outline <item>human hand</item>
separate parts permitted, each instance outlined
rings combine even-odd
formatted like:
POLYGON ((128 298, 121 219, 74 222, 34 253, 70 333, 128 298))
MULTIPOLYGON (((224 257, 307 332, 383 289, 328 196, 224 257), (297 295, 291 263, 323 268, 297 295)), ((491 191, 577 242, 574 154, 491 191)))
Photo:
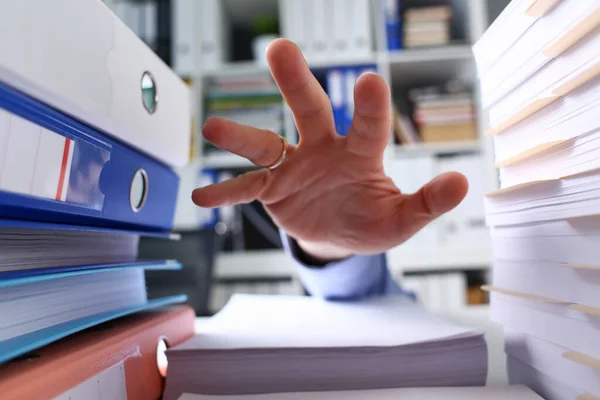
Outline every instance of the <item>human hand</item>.
MULTIPOLYGON (((381 77, 371 73, 363 74, 354 86, 355 109, 352 125, 346 137, 339 136, 336 132, 330 103, 328 97, 310 71, 298 47, 290 41, 278 39, 268 47, 267 57, 271 73, 293 113, 300 138, 298 146, 289 145, 284 162, 275 169, 262 169, 246 173, 228 181, 194 190, 192 197, 194 202, 201 207, 217 207, 260 200, 278 226, 297 240, 303 249, 316 258, 325 259, 341 258, 354 254, 371 254, 385 251, 404 242, 434 219, 458 205, 468 192, 467 178, 458 173, 446 173, 435 178, 413 194, 403 194, 385 174, 383 167, 383 152, 388 143, 391 126, 391 104, 389 87, 381 77)), ((283 141, 273 132, 240 125, 227 120, 211 118, 202 127, 203 136, 219 148, 244 157, 259 166, 267 167, 278 160, 283 150, 283 141)))

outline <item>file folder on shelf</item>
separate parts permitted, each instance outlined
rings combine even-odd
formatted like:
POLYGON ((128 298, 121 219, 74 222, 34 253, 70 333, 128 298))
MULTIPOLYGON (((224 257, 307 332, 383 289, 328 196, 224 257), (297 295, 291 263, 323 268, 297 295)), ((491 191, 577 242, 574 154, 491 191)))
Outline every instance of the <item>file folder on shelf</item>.
MULTIPOLYGON (((44 320, 30 319, 27 326, 19 326, 19 330, 9 329, 6 334, 13 332, 21 332, 0 342, 0 363, 4 363, 29 351, 34 350, 77 332, 110 320, 149 309, 153 309, 173 304, 185 302, 187 298, 184 294, 156 299, 148 300, 145 290, 144 272, 146 265, 127 264, 116 266, 107 266, 103 268, 62 271, 54 274, 45 274, 38 276, 33 276, 29 274, 15 275, 0 280, 0 289, 25 293, 26 287, 39 287, 36 296, 45 296, 47 306, 51 301, 52 291, 64 284, 79 282, 83 285, 106 276, 110 277, 127 279, 134 293, 124 302, 129 305, 114 309, 109 303, 107 306, 95 304, 94 308, 99 310, 104 307, 105 311, 76 310, 69 319, 61 314, 59 319, 55 320, 50 316, 44 320), (49 282, 51 286, 41 285, 49 282), (42 290, 51 290, 46 293, 42 290), (140 290, 139 285, 143 286, 140 290)), ((172 262, 166 262, 161 265, 149 263, 148 269, 180 269, 182 265, 172 262)), ((91 293, 82 297, 78 297, 80 304, 94 300, 91 293)), ((21 300, 17 299, 13 304, 16 308, 21 300)))
POLYGON ((100 325, 96 328, 83 331, 31 353, 0 367, 0 392, 5 400, 29 399, 34 400, 53 398, 64 400, 71 398, 95 398, 99 391, 106 399, 158 399, 162 395, 165 373, 162 355, 162 340, 169 347, 179 344, 194 334, 194 312, 190 307, 177 306, 158 311, 149 311, 100 325))
POLYGON ((168 167, 139 153, 40 103, 0 82, 0 218, 6 218, 156 231, 169 231, 172 226, 178 186, 178 175, 168 167))
POLYGON ((99 0, 63 0, 60 5, 44 0, 3 2, 0 18, 0 46, 2 53, 0 60, 0 80, 73 117, 146 153, 170 166, 181 167, 189 161, 190 136, 191 128, 189 92, 184 82, 99 0), (155 89, 154 100, 159 100, 151 113, 144 107, 142 99, 142 78, 146 72, 155 89))
POLYGON ((202 56, 201 52, 202 48, 200 41, 200 27, 197 22, 198 10, 202 4, 196 0, 173 0, 171 3, 172 21, 173 25, 172 34, 172 53, 173 67, 175 71, 184 76, 195 76, 201 69, 202 56))

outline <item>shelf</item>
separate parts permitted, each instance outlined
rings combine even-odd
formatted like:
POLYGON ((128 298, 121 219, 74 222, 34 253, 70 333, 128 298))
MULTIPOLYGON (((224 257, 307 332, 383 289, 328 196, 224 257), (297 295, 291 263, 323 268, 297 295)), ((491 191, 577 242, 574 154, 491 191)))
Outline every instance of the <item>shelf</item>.
POLYGON ((325 60, 309 60, 308 62, 310 69, 321 69, 335 67, 350 66, 371 65, 375 65, 377 62, 377 58, 374 53, 373 55, 360 57, 355 57, 338 59, 332 58, 325 60))
POLYGON ((403 64, 451 60, 472 60, 473 56, 471 48, 469 45, 449 45, 442 47, 438 47, 411 49, 380 53, 380 57, 385 61, 386 60, 393 64, 403 64))
POLYGON ((296 266, 292 258, 282 250, 270 250, 224 253, 219 253, 216 258, 214 277, 218 279, 268 279, 281 278, 286 279, 295 276, 296 270, 296 266))
POLYGON ((407 50, 380 55, 380 64, 389 63, 391 84, 395 88, 403 89, 443 83, 449 80, 456 79, 470 85, 477 79, 474 59, 470 47, 466 45, 453 45, 448 47, 407 50))
POLYGON ((425 154, 429 155, 434 154, 459 153, 462 152, 475 152, 481 150, 481 143, 476 140, 472 140, 468 141, 457 141, 433 143, 420 143, 405 145, 394 144, 389 147, 387 153, 389 156, 396 157, 403 157, 412 155, 417 156, 425 154))
POLYGON ((268 65, 259 63, 254 61, 242 61, 240 62, 236 62, 226 63, 220 66, 218 69, 202 71, 202 75, 209 78, 214 77, 243 76, 244 75, 249 76, 266 74, 270 74, 268 65))
MULTIPOLYGON (((489 269, 492 261, 492 252, 489 238, 477 243, 472 243, 461 246, 434 246, 430 248, 402 245, 388 251, 388 260, 390 269, 393 275, 400 275, 406 272, 428 272, 452 270, 482 270, 489 269)), ((282 250, 265 250, 243 252, 223 253, 217 254, 214 277, 221 279, 261 279, 288 278, 296 276, 296 265, 292 258, 282 250)))
MULTIPOLYGON (((260 64, 254 61, 244 61, 240 62, 224 63, 220 68, 213 70, 202 71, 202 76, 209 78, 234 76, 270 74, 268 65, 264 64, 260 64)), ((308 61, 310 69, 320 69, 332 67, 362 65, 373 65, 377 63, 377 59, 375 54, 365 57, 339 59, 315 60, 308 61)))
POLYGON ((258 168, 257 166, 248 160, 240 156, 223 151, 224 152, 212 152, 204 156, 199 163, 202 167, 207 168, 258 168))

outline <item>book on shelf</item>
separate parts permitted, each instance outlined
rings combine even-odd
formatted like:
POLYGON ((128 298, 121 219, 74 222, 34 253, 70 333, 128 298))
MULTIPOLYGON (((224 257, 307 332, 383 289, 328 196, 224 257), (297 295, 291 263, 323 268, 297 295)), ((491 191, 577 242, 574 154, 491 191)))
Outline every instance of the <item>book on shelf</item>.
MULTIPOLYGON (((211 117, 218 117, 230 120, 243 125, 248 125, 260 129, 268 129, 280 135, 285 135, 283 116, 283 98, 275 83, 267 73, 255 76, 244 76, 220 77, 211 80, 205 94, 205 114, 207 119, 211 117)), ((204 151, 221 151, 209 143, 204 141, 204 151)))
POLYGON ((376 71, 376 67, 372 65, 365 65, 349 66, 325 68, 325 79, 324 84, 326 92, 330 98, 336 131, 340 135, 345 136, 350 128, 352 123, 354 111, 354 88, 357 80, 363 73, 376 71))
POLYGON ((450 81, 444 85, 412 89, 408 94, 413 104, 413 118, 423 142, 442 142, 475 140, 477 136, 474 107, 471 93, 459 82, 450 81))
POLYGON ((416 126, 411 116, 412 114, 412 110, 408 101, 402 96, 400 96, 393 99, 392 127, 394 136, 396 142, 402 145, 407 145, 419 143, 422 141, 416 126))
POLYGON ((598 349, 600 306, 597 294, 600 287, 598 236, 600 186, 598 134, 600 123, 597 117, 600 88, 600 3, 573 0, 528 2, 513 0, 473 48, 481 82, 482 102, 489 116, 490 130, 488 134, 494 142, 494 155, 500 178, 500 188, 486 194, 484 200, 487 224, 490 228, 494 258, 492 284, 485 287, 491 298, 490 316, 504 327, 509 379, 511 383, 526 384, 548 400, 600 398, 599 371, 600 353, 598 349))
POLYGON ((385 24, 385 28, 387 49, 391 51, 403 49, 402 36, 401 0, 381 0, 381 11, 383 14, 383 19, 385 24))
POLYGON ((434 46, 441 46, 449 43, 451 38, 450 26, 452 15, 452 11, 451 6, 441 6, 419 7, 406 9, 403 14, 403 45, 407 48, 434 46))

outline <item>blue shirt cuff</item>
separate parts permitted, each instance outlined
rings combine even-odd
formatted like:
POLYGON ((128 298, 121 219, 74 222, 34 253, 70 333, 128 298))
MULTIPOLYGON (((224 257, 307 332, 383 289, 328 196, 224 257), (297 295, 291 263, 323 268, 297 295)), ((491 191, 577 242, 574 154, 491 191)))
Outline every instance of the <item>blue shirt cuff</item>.
POLYGON ((285 249, 295 261, 298 267, 299 276, 307 290, 311 295, 328 299, 348 299, 391 294, 406 294, 394 280, 387 267, 386 257, 384 253, 373 255, 356 255, 342 260, 330 262, 323 266, 316 266, 305 263, 298 254, 299 249, 285 233, 281 232, 282 241, 285 249))

